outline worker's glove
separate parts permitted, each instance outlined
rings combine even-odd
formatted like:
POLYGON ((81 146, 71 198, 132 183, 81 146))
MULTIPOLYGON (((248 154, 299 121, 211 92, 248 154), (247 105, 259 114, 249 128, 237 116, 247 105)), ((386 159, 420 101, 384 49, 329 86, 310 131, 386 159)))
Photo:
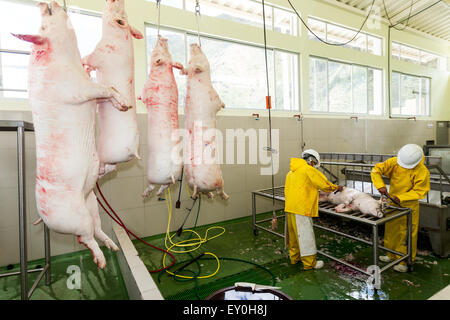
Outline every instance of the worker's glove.
POLYGON ((382 195, 386 196, 390 195, 388 193, 388 191, 386 187, 382 187, 378 189, 379 193, 382 195))

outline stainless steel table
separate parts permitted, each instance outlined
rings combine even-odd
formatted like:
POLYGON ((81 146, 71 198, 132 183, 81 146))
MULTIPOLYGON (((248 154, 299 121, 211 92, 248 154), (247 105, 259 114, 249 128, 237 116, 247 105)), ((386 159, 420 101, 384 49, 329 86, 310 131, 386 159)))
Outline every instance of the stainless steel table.
POLYGON ((0 274, 0 278, 5 277, 20 275, 21 279, 21 300, 29 300, 37 286, 45 275, 45 284, 49 286, 51 281, 50 270, 50 236, 48 226, 44 226, 45 260, 45 267, 28 270, 27 241, 27 223, 26 204, 25 161, 25 132, 30 132, 34 131, 34 125, 28 122, 20 121, 0 120, 0 131, 10 131, 17 132, 17 150, 18 172, 18 191, 19 199, 18 203, 19 223, 19 235, 20 257, 20 271, 3 274, 0 274), (28 273, 33 273, 40 272, 38 277, 29 290, 28 282, 28 273))
MULTIPOLYGON (((337 217, 354 221, 371 226, 372 230, 372 234, 371 241, 364 239, 316 224, 313 225, 316 227, 372 246, 373 250, 373 265, 378 267, 378 259, 379 249, 388 251, 401 257, 389 263, 380 269, 380 273, 394 266, 402 261, 406 260, 409 268, 412 264, 411 243, 412 245, 412 214, 411 209, 407 208, 389 207, 385 213, 385 217, 381 218, 377 218, 373 216, 362 214, 361 212, 339 213, 334 210, 335 205, 328 203, 321 203, 319 206, 319 212, 337 217), (380 245, 378 242, 379 227, 388 222, 403 216, 407 216, 407 254, 398 252, 380 245)), ((285 238, 285 235, 271 230, 260 225, 260 223, 270 221, 272 218, 256 221, 256 196, 272 199, 274 197, 276 201, 285 202, 284 190, 284 186, 274 188, 274 195, 271 188, 252 192, 252 221, 254 234, 258 235, 258 229, 261 229, 281 237, 285 238)), ((357 267, 345 261, 322 251, 318 249, 318 253, 358 271, 371 277, 372 273, 357 267)), ((281 214, 280 218, 285 216, 281 214)))

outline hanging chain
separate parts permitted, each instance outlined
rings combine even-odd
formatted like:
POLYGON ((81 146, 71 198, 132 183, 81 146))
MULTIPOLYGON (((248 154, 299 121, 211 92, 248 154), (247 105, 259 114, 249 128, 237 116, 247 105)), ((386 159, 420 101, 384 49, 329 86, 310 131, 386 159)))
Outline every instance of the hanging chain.
POLYGON ((161 0, 156 0, 157 12, 157 29, 158 39, 160 35, 160 6, 161 0))
POLYGON ((199 20, 201 16, 200 9, 200 7, 199 0, 196 0, 195 12, 196 16, 197 31, 198 43, 201 48, 200 31, 199 20))

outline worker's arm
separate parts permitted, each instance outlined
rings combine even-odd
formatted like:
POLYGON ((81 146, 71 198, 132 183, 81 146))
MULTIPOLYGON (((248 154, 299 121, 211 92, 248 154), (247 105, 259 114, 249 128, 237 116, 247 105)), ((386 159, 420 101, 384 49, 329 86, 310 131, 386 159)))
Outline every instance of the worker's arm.
POLYGON ((325 192, 332 192, 338 189, 339 187, 329 181, 328 180, 320 171, 312 167, 311 167, 306 170, 306 171, 309 178, 312 183, 317 189, 322 191, 325 192))
POLYGON ((413 188, 409 191, 405 193, 397 195, 398 199, 402 202, 407 201, 419 200, 424 198, 430 189, 430 174, 428 170, 424 165, 420 170, 414 178, 414 184, 413 188))
POLYGON ((390 178, 392 171, 397 161, 395 157, 389 159, 382 163, 377 163, 371 172, 371 176, 372 182, 376 189, 378 190, 381 188, 386 188, 386 186, 383 180, 383 175, 389 178, 390 178))
POLYGON ((290 183, 290 178, 291 172, 290 172, 286 175, 284 191, 285 195, 285 198, 287 194, 289 194, 291 184, 290 183))

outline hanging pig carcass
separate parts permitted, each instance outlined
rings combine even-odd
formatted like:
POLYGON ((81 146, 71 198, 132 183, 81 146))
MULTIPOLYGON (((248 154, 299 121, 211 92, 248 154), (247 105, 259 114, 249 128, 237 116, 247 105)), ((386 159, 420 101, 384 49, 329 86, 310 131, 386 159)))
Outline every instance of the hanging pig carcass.
POLYGON ((110 101, 101 101, 98 105, 98 124, 99 128, 98 147, 98 152, 100 160, 100 177, 116 169, 116 164, 129 161, 135 158, 141 159, 138 154, 139 140, 139 134, 137 121, 135 96, 134 55, 133 38, 142 39, 143 35, 136 29, 129 25, 126 14, 124 0, 107 0, 103 15, 102 38, 93 53, 83 59, 83 63, 88 71, 96 70, 98 82, 107 86, 113 86, 123 94, 132 108, 129 112, 123 113, 115 109, 110 101))
POLYGON ((218 144, 216 132, 216 113, 225 107, 212 85, 211 79, 210 66, 207 58, 198 44, 191 44, 190 49, 190 59, 188 67, 183 70, 183 74, 187 75, 187 87, 185 107, 185 128, 186 132, 185 143, 185 168, 186 180, 189 186, 193 191, 193 198, 197 197, 199 193, 207 194, 209 198, 213 198, 213 190, 224 199, 230 198, 224 191, 224 183, 220 166, 218 162, 218 153, 217 148, 218 144))
POLYGON ((385 209, 388 205, 387 201, 384 199, 377 200, 368 194, 351 188, 345 187, 341 192, 337 191, 329 193, 319 192, 319 202, 329 202, 336 205, 335 210, 340 213, 346 213, 354 211, 359 211, 362 213, 371 215, 379 218, 383 217, 385 209))
POLYGON ((60 233, 77 235, 79 241, 91 250, 95 261, 101 269, 105 267, 105 258, 94 236, 111 249, 119 250, 113 241, 102 231, 96 197, 93 190, 98 177, 99 163, 95 142, 95 127, 96 99, 108 100, 119 112, 128 110, 127 100, 114 88, 94 83, 83 68, 75 34, 67 14, 54 0, 50 7, 45 3, 40 3, 42 24, 39 35, 14 35, 20 39, 33 43, 29 67, 29 102, 31 107, 35 131, 37 164, 36 173, 36 203, 38 212, 41 218, 50 229, 60 233))
POLYGON ((157 195, 159 196, 172 184, 176 182, 180 177, 182 168, 181 145, 181 141, 179 133, 178 112, 178 90, 173 71, 173 67, 182 70, 183 66, 179 63, 173 63, 168 47, 167 39, 163 38, 159 36, 157 43, 152 53, 150 74, 142 94, 139 99, 143 101, 147 107, 148 114, 147 159, 147 179, 149 184, 148 188, 144 191, 143 196, 147 198, 155 188, 155 185, 161 185, 157 195))

